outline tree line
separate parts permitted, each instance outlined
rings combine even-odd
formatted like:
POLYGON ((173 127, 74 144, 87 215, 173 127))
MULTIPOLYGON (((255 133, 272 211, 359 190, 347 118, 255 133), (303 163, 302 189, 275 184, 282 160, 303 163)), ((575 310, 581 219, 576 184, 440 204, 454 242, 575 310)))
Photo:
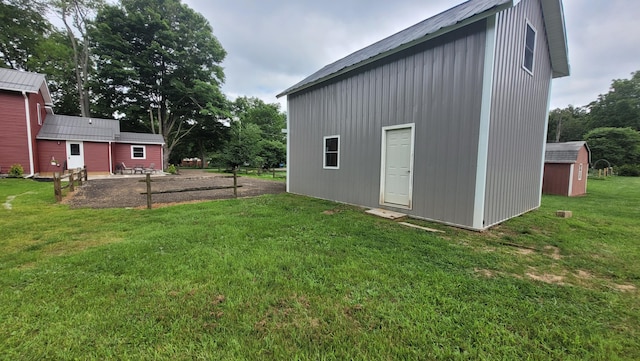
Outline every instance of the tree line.
POLYGON ((228 165, 246 164, 268 167, 285 161, 285 140, 281 130, 285 128, 286 116, 277 104, 268 104, 256 98, 241 97, 233 101, 229 100, 220 89, 226 78, 221 64, 227 53, 216 37, 208 20, 179 0, 124 0, 114 3, 103 0, 0 0, 0 67, 36 72, 46 75, 56 114, 119 119, 123 131, 141 131, 164 135, 165 143, 165 164, 178 163, 182 157, 197 155, 206 161, 211 155, 228 165), (56 16, 62 25, 55 26, 47 19, 56 16))
POLYGON ((569 105, 568 107, 555 109, 550 111, 547 142, 586 141, 591 151, 592 163, 602 159, 608 161, 597 164, 600 168, 610 164, 617 167, 623 174, 634 175, 640 175, 640 70, 632 73, 630 79, 614 79, 608 92, 600 95, 588 105, 576 107, 569 105))

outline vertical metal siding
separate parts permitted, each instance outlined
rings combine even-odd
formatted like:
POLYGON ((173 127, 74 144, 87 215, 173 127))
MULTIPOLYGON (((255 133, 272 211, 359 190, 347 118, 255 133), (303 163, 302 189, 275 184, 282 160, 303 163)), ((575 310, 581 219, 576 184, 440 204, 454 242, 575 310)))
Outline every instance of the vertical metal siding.
POLYGON ((422 45, 411 51, 370 67, 350 76, 313 89, 288 96, 290 144, 289 182, 290 192, 370 207, 379 207, 382 126, 415 123, 413 209, 401 211, 420 217, 468 227, 472 227, 479 120, 481 100, 486 21, 481 21, 422 45), (340 170, 322 169, 323 136, 340 135, 340 170))
POLYGON ((545 139, 546 117, 552 72, 542 14, 540 0, 523 0, 517 5, 498 14, 497 23, 497 44, 489 144, 487 175, 487 186, 485 198, 485 227, 496 224, 504 220, 536 208, 540 206, 540 188, 543 151, 545 139), (527 20, 537 29, 536 40, 534 72, 533 76, 522 68, 525 29, 527 20))

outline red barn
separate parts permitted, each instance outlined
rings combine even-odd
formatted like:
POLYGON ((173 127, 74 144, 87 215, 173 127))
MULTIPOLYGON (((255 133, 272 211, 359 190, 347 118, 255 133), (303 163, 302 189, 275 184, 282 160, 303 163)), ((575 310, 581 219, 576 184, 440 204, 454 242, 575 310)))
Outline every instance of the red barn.
POLYGON ((590 159, 590 151, 585 141, 574 141, 576 142, 556 143, 548 143, 546 146, 544 172, 542 190, 544 194, 551 194, 569 196, 577 196, 586 194, 587 186, 587 178, 590 159))
POLYGON ((120 132, 119 121, 112 119, 89 118, 54 114, 52 110, 52 101, 43 75, 7 69, 0 69, 0 124, 2 128, 0 135, 0 172, 7 173, 12 164, 23 165, 25 176, 48 175, 62 170, 86 166, 89 174, 113 174, 120 163, 124 162, 128 168, 138 165, 144 167, 154 166, 162 171, 164 138, 159 134, 120 132))

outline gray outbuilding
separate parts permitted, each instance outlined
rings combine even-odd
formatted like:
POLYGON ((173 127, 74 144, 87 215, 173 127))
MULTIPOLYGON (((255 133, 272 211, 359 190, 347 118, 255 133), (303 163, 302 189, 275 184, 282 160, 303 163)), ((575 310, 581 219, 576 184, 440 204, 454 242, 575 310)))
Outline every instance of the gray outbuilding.
POLYGON ((326 66, 278 95, 287 96, 288 106, 287 192, 375 208, 382 208, 402 212, 414 217, 477 230, 482 230, 540 206, 551 79, 569 75, 569 67, 562 0, 470 0, 367 47, 326 66))

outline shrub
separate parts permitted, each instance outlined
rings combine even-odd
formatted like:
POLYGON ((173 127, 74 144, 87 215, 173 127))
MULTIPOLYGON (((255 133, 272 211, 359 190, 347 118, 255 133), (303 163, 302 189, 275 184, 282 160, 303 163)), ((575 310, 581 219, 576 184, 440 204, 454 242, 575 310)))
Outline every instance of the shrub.
POLYGON ((627 165, 623 165, 618 168, 617 173, 620 176, 626 176, 639 177, 640 175, 640 164, 637 164, 633 165, 629 164, 627 165))
POLYGON ((9 177, 16 177, 14 178, 22 177, 24 172, 24 171, 23 167, 19 164, 13 164, 10 169, 8 173, 9 177))
POLYGON ((177 167, 175 166, 176 165, 170 164, 167 169, 167 172, 171 174, 177 174, 178 172, 177 167))

